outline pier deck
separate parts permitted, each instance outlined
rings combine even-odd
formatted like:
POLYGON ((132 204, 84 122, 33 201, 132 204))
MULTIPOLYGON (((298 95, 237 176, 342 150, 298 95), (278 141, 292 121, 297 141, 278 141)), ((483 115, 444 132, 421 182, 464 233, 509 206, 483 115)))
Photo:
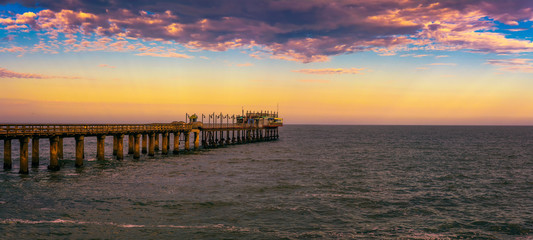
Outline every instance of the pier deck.
MULTIPOLYGON (((275 140, 279 138, 278 129, 282 124, 272 123, 272 121, 265 121, 267 115, 250 114, 247 116, 248 122, 234 123, 229 123, 230 116, 226 115, 227 122, 211 123, 196 122, 196 116, 189 123, 183 122, 142 124, 0 124, 0 140, 4 140, 4 169, 12 169, 11 146, 12 140, 18 140, 20 147, 20 173, 28 174, 28 143, 32 140, 32 167, 39 167, 39 139, 46 138, 50 140, 50 162, 48 168, 52 170, 59 170, 59 160, 63 158, 63 138, 75 138, 76 158, 75 164, 77 168, 82 166, 85 155, 84 141, 85 137, 97 137, 97 160, 104 160, 105 136, 113 136, 113 155, 119 160, 124 159, 124 137, 128 135, 128 154, 132 154, 134 159, 140 158, 141 152, 150 156, 154 156, 155 152, 159 150, 159 140, 161 136, 161 155, 169 154, 170 148, 170 137, 174 134, 174 141, 173 154, 179 153, 181 136, 183 135, 184 151, 190 151, 191 132, 193 134, 194 150, 198 150, 201 144, 203 148, 209 148, 235 144, 249 143, 253 142, 275 140)), ((210 118, 217 119, 214 113, 210 118)), ((222 113, 219 118, 224 119, 222 113)))

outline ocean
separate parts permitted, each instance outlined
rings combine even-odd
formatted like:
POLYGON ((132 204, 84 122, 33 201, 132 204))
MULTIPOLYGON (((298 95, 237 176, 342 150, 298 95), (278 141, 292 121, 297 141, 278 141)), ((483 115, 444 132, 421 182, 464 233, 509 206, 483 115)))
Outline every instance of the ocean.
MULTIPOLYGON (((127 154, 122 161, 114 160, 111 154, 112 138, 107 138, 106 161, 96 161, 96 139, 86 138, 86 165, 79 170, 74 167, 74 139, 65 139, 65 159, 59 172, 48 172, 48 140, 41 140, 41 165, 26 175, 18 175, 18 142, 13 140, 13 170, 0 171, 0 239, 533 239, 533 127, 445 126, 343 126, 287 125, 279 129, 280 139, 276 141, 230 146, 177 155, 148 157, 144 155, 137 161, 127 154)), ((3 147, 0 147, 0 157, 3 163, 3 147)))

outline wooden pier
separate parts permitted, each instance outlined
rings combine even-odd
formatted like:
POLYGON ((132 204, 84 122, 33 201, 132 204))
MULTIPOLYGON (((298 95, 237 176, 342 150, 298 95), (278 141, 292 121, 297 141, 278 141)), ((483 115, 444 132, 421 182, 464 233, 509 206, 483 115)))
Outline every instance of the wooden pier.
POLYGON ((20 147, 20 173, 28 174, 28 161, 29 153, 28 148, 30 140, 32 144, 31 157, 31 167, 39 167, 39 138, 49 139, 50 145, 50 155, 48 169, 55 171, 60 169, 59 159, 63 159, 64 152, 63 145, 63 138, 75 138, 75 167, 82 167, 85 156, 85 146, 84 142, 86 137, 96 137, 96 160, 105 160, 105 140, 107 136, 113 136, 113 154, 118 161, 124 159, 124 139, 127 135, 128 150, 127 154, 138 160, 143 153, 153 157, 159 150, 159 140, 161 136, 161 155, 167 155, 170 151, 170 136, 174 137, 172 154, 179 154, 180 137, 184 135, 184 151, 190 151, 190 145, 191 133, 193 136, 194 150, 200 149, 200 142, 203 148, 211 148, 229 145, 275 140, 279 138, 278 129, 283 124, 272 121, 278 114, 270 113, 258 113, 248 112, 242 116, 215 114, 209 115, 208 123, 199 122, 195 114, 191 116, 187 115, 190 121, 184 122, 141 124, 0 124, 0 140, 4 140, 4 170, 12 169, 12 140, 18 140, 20 147))

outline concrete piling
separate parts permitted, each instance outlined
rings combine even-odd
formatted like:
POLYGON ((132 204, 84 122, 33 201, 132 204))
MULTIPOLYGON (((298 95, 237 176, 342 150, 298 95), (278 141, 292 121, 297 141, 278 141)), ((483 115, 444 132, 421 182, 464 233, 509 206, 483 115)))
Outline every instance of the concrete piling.
POLYGON ((117 135, 113 135, 113 156, 116 156, 117 154, 118 142, 117 135))
POLYGON ((199 142, 200 144, 199 135, 200 137, 199 131, 194 131, 194 150, 198 150, 199 148, 199 142))
POLYGON ((59 170, 58 154, 59 142, 59 138, 58 136, 54 136, 49 138, 50 144, 50 162, 48 168, 50 170, 55 171, 59 170))
POLYGON ((166 132, 162 134, 162 153, 163 155, 167 155, 168 153, 168 136, 169 136, 167 132, 166 132))
POLYGON ((142 153, 145 154, 147 153, 148 139, 148 135, 146 134, 142 134, 142 153))
POLYGON ((154 149, 155 151, 159 151, 159 133, 157 133, 155 134, 154 149))
POLYGON ((139 159, 140 157, 140 146, 141 134, 136 134, 135 136, 134 153, 134 159, 139 159))
POLYGON ((170 133, 168 133, 167 136, 167 144, 168 142, 167 147, 167 152, 171 151, 170 150, 170 133))
POLYGON ((7 170, 12 169, 12 161, 11 156, 12 154, 11 139, 4 139, 4 163, 3 168, 7 170))
POLYGON ((84 136, 80 136, 75 136, 76 152, 75 167, 79 167, 78 168, 83 166, 84 154, 84 136))
POLYGON ((128 154, 133 154, 134 152, 134 136, 131 134, 130 133, 128 140, 128 154))
POLYGON ((224 146, 225 144, 224 131, 220 131, 220 137, 219 142, 220 146, 224 146))
POLYGON ((35 168, 39 166, 39 137, 33 137, 32 140, 32 167, 35 168))
POLYGON ((58 142, 58 159, 62 160, 63 158, 64 160, 64 147, 63 138, 61 137, 59 137, 58 142))
POLYGON ((150 133, 149 136, 149 142, 148 155, 150 156, 154 156, 155 154, 155 135, 154 133, 150 133))
POLYGON ((101 161, 105 160, 105 141, 106 135, 98 135, 97 138, 97 160, 101 161))
POLYGON ((174 154, 178 154, 179 152, 179 145, 180 137, 181 133, 179 132, 175 132, 174 135, 174 142, 173 146, 174 144, 173 152, 174 154))
POLYGON ((28 149, 29 137, 24 137, 19 139, 20 143, 20 168, 19 173, 26 174, 29 172, 28 169, 28 149))
POLYGON ((189 151, 190 149, 190 132, 188 131, 184 133, 185 137, 185 151, 189 151))
POLYGON ((116 159, 119 160, 123 160, 124 156, 123 141, 124 143, 124 134, 118 134, 117 136, 116 134, 117 140, 117 148, 116 159))

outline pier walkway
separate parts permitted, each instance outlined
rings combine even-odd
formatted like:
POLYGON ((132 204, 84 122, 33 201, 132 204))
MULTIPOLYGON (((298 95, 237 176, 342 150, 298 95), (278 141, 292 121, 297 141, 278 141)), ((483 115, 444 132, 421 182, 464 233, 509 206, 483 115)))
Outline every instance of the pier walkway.
POLYGON ((141 153, 153 157, 159 150, 159 142, 161 138, 161 155, 167 155, 170 151, 170 137, 174 137, 172 153, 178 154, 180 150, 180 138, 184 144, 183 151, 190 151, 190 141, 192 136, 194 150, 198 150, 201 142, 202 148, 211 148, 234 144, 239 144, 275 140, 279 138, 278 129, 282 124, 276 113, 262 113, 248 112, 241 116, 217 114, 208 115, 208 123, 199 122, 195 114, 191 116, 187 115, 189 122, 183 122, 142 124, 0 124, 0 138, 4 143, 4 169, 8 170, 12 168, 12 140, 18 140, 19 144, 20 173, 28 174, 28 147, 31 139, 32 167, 39 167, 39 140, 42 138, 50 140, 50 161, 47 169, 54 170, 59 170, 59 160, 63 158, 63 138, 75 138, 75 167, 82 167, 85 156, 84 137, 97 137, 96 160, 104 160, 105 146, 105 138, 113 135, 113 154, 118 161, 124 159, 124 139, 127 135, 128 149, 127 153, 133 155, 133 159, 140 159, 141 153))

